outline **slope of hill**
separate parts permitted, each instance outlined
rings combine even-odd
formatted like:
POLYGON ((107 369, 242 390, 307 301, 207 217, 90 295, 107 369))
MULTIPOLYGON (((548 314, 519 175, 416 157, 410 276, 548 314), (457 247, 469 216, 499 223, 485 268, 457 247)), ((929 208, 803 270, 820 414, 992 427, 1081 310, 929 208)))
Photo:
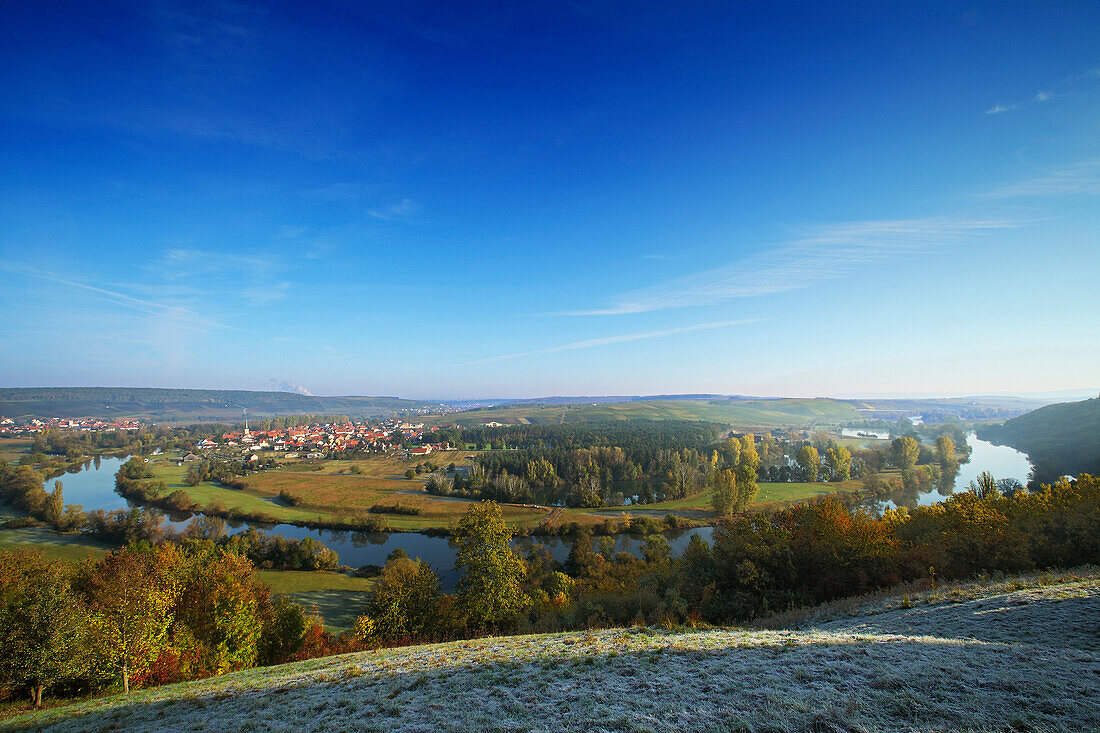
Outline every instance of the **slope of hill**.
POLYGON ((250 414, 259 417, 304 414, 337 414, 358 417, 389 415, 396 411, 426 407, 428 403, 391 397, 366 397, 352 396, 322 397, 285 392, 138 388, 61 387, 57 388, 0 388, 0 415, 16 418, 25 416, 74 418, 85 417, 147 417, 159 421, 218 419, 239 419, 242 408, 247 408, 250 414))
POLYGON ((1028 454, 1035 467, 1035 479, 1048 482, 1064 474, 1076 475, 1080 473, 1100 474, 1100 397, 1082 401, 1050 405, 1009 420, 999 426, 988 426, 979 431, 981 438, 1009 445, 1028 454))
POLYGON ((677 396, 673 398, 624 398, 618 401, 603 400, 586 402, 578 398, 573 402, 535 402, 511 403, 429 418, 432 423, 474 426, 490 422, 509 424, 527 424, 601 422, 620 420, 700 420, 726 424, 745 429, 804 428, 825 424, 841 424, 867 420, 887 420, 892 422, 906 415, 924 415, 931 419, 958 421, 1005 419, 1038 407, 1039 402, 996 397, 990 398, 923 400, 846 400, 827 398, 759 398, 711 396, 677 396))
POLYGON ((1100 574, 1095 571, 1053 578, 1041 576, 1005 584, 926 592, 846 613, 851 617, 816 622, 803 630, 714 630, 674 632, 645 628, 484 639, 349 654, 99 699, 9 720, 8 726, 61 731, 112 730, 564 730, 568 731, 743 730, 821 731, 970 730, 1095 730, 1100 728, 1100 642, 1095 631, 1100 612, 1100 574))

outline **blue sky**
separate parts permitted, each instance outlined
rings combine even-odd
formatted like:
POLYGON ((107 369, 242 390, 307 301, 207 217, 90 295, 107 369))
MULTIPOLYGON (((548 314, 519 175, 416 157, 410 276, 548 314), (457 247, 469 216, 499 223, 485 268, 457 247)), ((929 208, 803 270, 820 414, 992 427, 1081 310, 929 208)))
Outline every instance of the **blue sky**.
POLYGON ((309 390, 316 394, 387 394, 422 398, 704 392, 779 395, 1018 393, 1096 388, 1100 353, 1100 4, 1090 3, 972 3, 903 8, 901 3, 475 3, 125 3, 14 1, 0 6, 0 385, 108 385, 309 390))

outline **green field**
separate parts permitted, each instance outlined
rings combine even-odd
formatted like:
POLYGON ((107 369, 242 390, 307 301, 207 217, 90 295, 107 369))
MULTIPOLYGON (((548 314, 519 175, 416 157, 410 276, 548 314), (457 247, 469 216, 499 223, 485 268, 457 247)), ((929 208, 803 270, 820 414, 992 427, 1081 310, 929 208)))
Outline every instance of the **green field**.
POLYGON ((275 593, 286 595, 309 610, 316 611, 330 631, 344 631, 354 626, 355 618, 362 614, 374 583, 373 579, 358 578, 331 572, 261 570, 258 574, 265 584, 275 593))
POLYGON ((717 422, 744 429, 770 429, 782 427, 809 427, 820 424, 835 424, 859 419, 858 403, 831 399, 773 399, 734 400, 723 398, 693 400, 650 400, 589 404, 547 405, 543 404, 520 404, 431 417, 425 421, 435 425, 453 424, 467 426, 479 426, 490 421, 511 424, 581 423, 627 420, 689 420, 717 422))
MULTIPOLYGON (((246 489, 234 489, 207 482, 191 487, 182 483, 188 466, 177 466, 175 458, 155 457, 151 464, 155 479, 166 482, 168 493, 181 489, 196 503, 207 509, 218 502, 226 509, 234 509, 251 514, 262 514, 283 522, 351 522, 356 516, 377 504, 389 506, 398 503, 420 509, 420 515, 382 514, 391 528, 403 531, 419 531, 427 529, 450 529, 473 501, 469 499, 431 496, 423 490, 426 474, 407 481, 403 476, 406 470, 427 460, 444 467, 453 462, 457 465, 469 465, 466 451, 439 451, 428 456, 405 459, 391 455, 356 461, 307 461, 283 464, 282 468, 257 473, 248 477, 246 489), (292 507, 279 498, 284 490, 300 498, 301 504, 292 507), (348 472, 354 463, 364 472, 358 475, 348 472)), ((513 527, 534 526, 550 512, 547 508, 503 505, 504 519, 513 527)))
POLYGON ((48 558, 74 562, 80 562, 89 558, 97 559, 102 558, 111 546, 88 539, 78 534, 60 534, 49 529, 38 527, 0 530, 0 550, 34 549, 40 551, 48 558))
MULTIPOLYGON (((862 482, 855 480, 835 483, 816 482, 774 483, 760 483, 758 494, 750 505, 751 509, 773 508, 781 504, 793 503, 840 492, 859 490, 862 486, 862 482)), ((707 490, 685 498, 627 508, 621 507, 609 507, 585 510, 567 510, 566 515, 575 512, 609 514, 620 514, 624 512, 648 515, 663 515, 670 512, 693 518, 714 518, 711 507, 712 491, 707 490)))

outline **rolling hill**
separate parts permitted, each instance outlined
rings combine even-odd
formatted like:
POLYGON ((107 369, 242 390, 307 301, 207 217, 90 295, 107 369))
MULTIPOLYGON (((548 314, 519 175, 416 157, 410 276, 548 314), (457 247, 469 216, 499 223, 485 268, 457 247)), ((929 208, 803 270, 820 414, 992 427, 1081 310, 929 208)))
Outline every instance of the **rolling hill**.
POLYGON ((1011 446, 1028 454, 1035 467, 1034 475, 1037 481, 1049 482, 1064 474, 1076 475, 1080 473, 1100 475, 1100 397, 1082 401, 1050 405, 1009 420, 1002 425, 984 427, 978 432, 982 438, 1011 446))
POLYGON ((1013 398, 958 398, 935 400, 845 400, 826 398, 767 398, 708 396, 701 397, 692 395, 660 398, 624 398, 618 401, 534 402, 511 403, 429 418, 431 423, 475 426, 491 422, 507 424, 529 424, 599 422, 622 420, 700 420, 732 425, 744 429, 805 428, 817 425, 834 425, 866 420, 884 420, 893 422, 903 416, 923 415, 930 419, 957 421, 1005 419, 1038 407, 1041 403, 1013 398))
POLYGON ((389 397, 366 397, 350 396, 322 397, 285 392, 179 389, 83 387, 61 387, 57 388, 0 388, 0 415, 13 418, 26 417, 101 418, 142 417, 158 421, 215 420, 238 419, 243 408, 247 408, 250 415, 259 417, 304 414, 339 414, 354 417, 386 416, 398 411, 427 407, 432 403, 389 397))
POLYGON ((800 731, 1093 730, 1100 729, 1100 643, 1094 629, 1100 613, 1100 576, 1095 569, 1078 574, 1038 576, 889 597, 853 607, 838 603, 818 610, 793 629, 667 630, 643 627, 529 636, 501 637, 363 652, 229 674, 220 677, 90 700, 9 719, 0 726, 47 731, 274 730, 419 730, 570 731, 753 730, 800 731))

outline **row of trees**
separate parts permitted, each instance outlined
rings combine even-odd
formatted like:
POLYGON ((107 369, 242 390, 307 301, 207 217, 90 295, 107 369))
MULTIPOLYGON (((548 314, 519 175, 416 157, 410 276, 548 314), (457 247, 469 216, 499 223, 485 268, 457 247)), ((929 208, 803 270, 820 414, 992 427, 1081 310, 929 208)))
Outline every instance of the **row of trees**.
POLYGON ((831 498, 794 506, 769 514, 739 513, 720 523, 710 544, 695 535, 682 555, 672 560, 668 541, 661 535, 649 535, 638 553, 616 552, 616 539, 577 533, 565 564, 556 562, 545 550, 532 549, 522 563, 508 546, 506 530, 493 504, 475 505, 470 512, 492 516, 490 532, 481 527, 482 519, 468 521, 459 537, 463 578, 454 597, 439 592, 437 576, 423 563, 396 556, 387 564, 372 602, 360 622, 360 632, 388 643, 454 638, 479 628, 523 632, 638 623, 674 624, 695 621, 723 624, 742 622, 778 611, 872 591, 900 583, 936 578, 961 579, 980 573, 1013 572, 1100 562, 1100 480, 1086 475, 1047 486, 1036 492, 1002 491, 1008 485, 986 475, 970 489, 932 506, 887 511, 881 518, 831 498))
POLYGON ((203 541, 190 540, 182 544, 133 544, 98 561, 76 566, 49 560, 33 551, 0 552, 0 684, 29 690, 36 706, 41 704, 43 692, 51 688, 67 695, 118 686, 126 693, 133 684, 147 685, 215 675, 260 664, 273 664, 291 660, 303 651, 310 633, 317 637, 320 625, 299 606, 279 597, 273 598, 246 558, 203 541))
MULTIPOLYGON (((164 523, 165 515, 153 508, 141 507, 112 511, 100 510, 85 512, 81 506, 64 503, 63 483, 57 480, 49 493, 43 487, 44 475, 28 466, 12 466, 0 460, 0 498, 60 532, 67 533, 78 532, 90 537, 120 546, 135 542, 180 542, 192 537, 208 540, 222 548, 247 558, 260 567, 297 570, 334 569, 338 564, 338 554, 311 538, 289 540, 281 536, 270 536, 253 528, 241 533, 229 535, 225 520, 216 516, 197 516, 182 534, 164 523)), ((123 463, 115 481, 132 495, 156 499, 163 491, 163 483, 152 478, 152 473, 140 458, 123 463)), ((189 499, 184 499, 182 510, 193 506, 189 499)))

